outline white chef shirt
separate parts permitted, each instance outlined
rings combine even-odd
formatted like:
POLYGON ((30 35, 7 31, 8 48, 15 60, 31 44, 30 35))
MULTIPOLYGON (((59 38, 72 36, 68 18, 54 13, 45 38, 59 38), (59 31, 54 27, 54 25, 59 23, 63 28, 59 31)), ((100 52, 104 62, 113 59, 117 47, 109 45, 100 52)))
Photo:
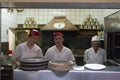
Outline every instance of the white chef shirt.
POLYGON ((19 59, 19 60, 24 58, 35 57, 39 57, 43 56, 42 53, 42 51, 40 47, 35 44, 34 45, 31 49, 29 47, 28 49, 27 42, 25 42, 17 46, 13 53, 13 54, 11 58, 13 60, 19 59))
POLYGON ((103 64, 103 62, 106 62, 106 51, 104 49, 100 48, 99 48, 97 53, 95 53, 94 49, 92 47, 88 49, 85 51, 84 57, 84 61, 88 64, 89 63, 94 63, 103 64))
POLYGON ((46 54, 45 57, 46 57, 50 60, 59 60, 70 61, 74 61, 75 59, 71 50, 68 48, 64 46, 63 47, 62 51, 60 53, 58 50, 56 46, 54 46, 50 47, 46 52, 46 54))

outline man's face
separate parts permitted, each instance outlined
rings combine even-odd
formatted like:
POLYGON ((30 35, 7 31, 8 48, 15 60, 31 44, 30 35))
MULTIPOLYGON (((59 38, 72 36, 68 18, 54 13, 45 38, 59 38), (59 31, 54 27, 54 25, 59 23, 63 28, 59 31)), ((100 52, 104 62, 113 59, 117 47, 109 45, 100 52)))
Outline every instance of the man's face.
POLYGON ((37 42, 39 38, 39 36, 32 36, 30 37, 31 41, 31 42, 36 43, 37 43, 37 42))
POLYGON ((62 36, 56 36, 54 39, 56 45, 59 44, 63 44, 64 39, 63 38, 62 36))
POLYGON ((92 43, 92 47, 99 47, 100 43, 100 41, 92 41, 91 45, 92 43))

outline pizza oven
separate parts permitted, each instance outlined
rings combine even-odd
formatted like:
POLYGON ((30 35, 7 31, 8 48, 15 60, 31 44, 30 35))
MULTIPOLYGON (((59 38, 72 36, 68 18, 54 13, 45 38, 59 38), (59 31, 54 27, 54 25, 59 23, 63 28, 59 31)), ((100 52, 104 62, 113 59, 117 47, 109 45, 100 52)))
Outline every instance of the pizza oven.
POLYGON ((43 30, 78 30, 78 28, 71 23, 65 16, 55 16, 50 22, 40 29, 43 30))

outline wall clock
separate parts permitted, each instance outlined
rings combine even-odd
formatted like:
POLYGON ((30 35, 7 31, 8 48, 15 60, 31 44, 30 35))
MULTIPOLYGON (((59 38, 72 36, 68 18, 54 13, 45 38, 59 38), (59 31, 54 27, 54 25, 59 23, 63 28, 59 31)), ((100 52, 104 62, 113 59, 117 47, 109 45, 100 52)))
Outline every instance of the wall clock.
POLYGON ((57 22, 53 24, 54 28, 61 29, 65 27, 65 23, 63 22, 57 22))

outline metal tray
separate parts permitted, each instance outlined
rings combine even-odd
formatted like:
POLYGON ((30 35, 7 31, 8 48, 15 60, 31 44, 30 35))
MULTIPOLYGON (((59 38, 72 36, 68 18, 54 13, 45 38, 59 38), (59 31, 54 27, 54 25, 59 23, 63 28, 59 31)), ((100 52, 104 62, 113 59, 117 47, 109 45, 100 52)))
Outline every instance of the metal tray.
POLYGON ((44 57, 39 57, 35 58, 32 57, 30 58, 21 59, 20 62, 23 63, 39 63, 42 62, 40 63, 44 62, 48 62, 48 59, 44 57))

